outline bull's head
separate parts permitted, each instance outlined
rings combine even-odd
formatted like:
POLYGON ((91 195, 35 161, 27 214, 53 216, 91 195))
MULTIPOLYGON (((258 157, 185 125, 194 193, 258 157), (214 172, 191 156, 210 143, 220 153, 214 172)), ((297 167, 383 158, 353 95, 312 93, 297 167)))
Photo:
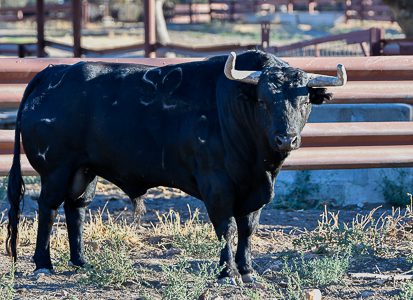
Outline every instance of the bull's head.
POLYGON ((234 80, 254 85, 257 85, 257 119, 262 125, 269 140, 270 147, 276 151, 283 152, 287 152, 298 148, 301 143, 301 132, 308 119, 311 109, 311 104, 320 104, 332 98, 332 94, 326 92, 325 87, 334 86, 342 86, 347 82, 347 77, 345 69, 343 65, 337 65, 337 77, 307 73, 300 69, 294 68, 287 65, 282 67, 266 67, 261 71, 243 71, 235 69, 236 55, 233 51, 229 56, 226 62, 224 72, 228 79, 234 80))

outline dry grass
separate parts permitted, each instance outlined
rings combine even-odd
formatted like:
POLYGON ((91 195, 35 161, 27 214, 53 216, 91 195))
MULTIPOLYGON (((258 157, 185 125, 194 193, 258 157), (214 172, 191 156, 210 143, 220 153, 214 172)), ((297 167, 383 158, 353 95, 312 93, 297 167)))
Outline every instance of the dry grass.
POLYGON ((195 258, 212 258, 217 257, 223 244, 218 241, 215 235, 212 225, 208 223, 204 223, 199 220, 199 211, 197 208, 193 213, 188 205, 189 215, 189 219, 182 221, 179 213, 171 210, 166 214, 161 215, 157 212, 158 222, 153 225, 153 235, 164 236, 164 242, 162 246, 175 249, 179 252, 181 251, 187 256, 195 258))
POLYGON ((382 257, 397 257, 401 255, 408 255, 412 253, 413 237, 413 202, 404 209, 398 208, 393 208, 390 213, 386 212, 378 214, 378 208, 373 209, 366 215, 357 214, 351 222, 347 223, 341 223, 339 219, 339 213, 329 212, 326 207, 316 229, 312 231, 305 230, 294 242, 295 246, 299 249, 310 250, 314 252, 323 254, 347 252, 359 254, 373 254, 382 257))

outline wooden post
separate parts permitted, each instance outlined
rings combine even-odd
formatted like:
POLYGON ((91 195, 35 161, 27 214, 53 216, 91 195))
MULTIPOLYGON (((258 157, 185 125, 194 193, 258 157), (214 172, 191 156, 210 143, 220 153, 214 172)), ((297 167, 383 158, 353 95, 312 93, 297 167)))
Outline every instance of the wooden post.
POLYGON ((74 57, 81 57, 82 53, 81 44, 81 39, 82 17, 82 4, 81 0, 72 0, 72 16, 73 38, 73 53, 74 57))
POLYGON ((45 49, 44 51, 45 45, 44 24, 45 20, 44 15, 44 0, 37 0, 36 3, 36 8, 37 28, 37 57, 44 57, 45 55, 45 49))
POLYGON ((155 25, 156 27, 155 18, 155 0, 144 0, 144 17, 145 39, 145 57, 152 58, 156 57, 155 47, 156 41, 156 30, 155 25))

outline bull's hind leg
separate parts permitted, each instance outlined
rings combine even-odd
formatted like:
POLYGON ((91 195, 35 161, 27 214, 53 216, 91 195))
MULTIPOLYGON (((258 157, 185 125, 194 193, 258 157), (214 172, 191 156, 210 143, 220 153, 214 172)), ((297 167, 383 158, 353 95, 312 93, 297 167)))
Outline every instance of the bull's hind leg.
POLYGON ((67 169, 62 168, 50 174, 41 176, 41 193, 38 202, 39 206, 38 229, 35 253, 33 258, 36 265, 36 270, 46 269, 51 270, 52 266, 50 255, 50 236, 53 223, 56 216, 57 209, 62 203, 64 199, 68 185, 69 177, 69 173, 67 169))
POLYGON ((76 266, 82 267, 86 262, 84 255, 83 228, 85 217, 85 213, 87 205, 90 204, 94 197, 97 182, 97 178, 95 175, 86 173, 82 170, 76 173, 75 178, 72 183, 71 194, 65 201, 64 207, 69 240, 70 252, 70 259, 69 264, 76 266), (84 194, 80 196, 80 198, 78 194, 84 194))
POLYGON ((259 220, 261 209, 244 216, 236 218, 238 234, 238 243, 235 261, 238 267, 239 273, 241 274, 243 282, 247 283, 255 281, 252 275, 253 271, 251 257, 251 239, 259 223, 259 220))

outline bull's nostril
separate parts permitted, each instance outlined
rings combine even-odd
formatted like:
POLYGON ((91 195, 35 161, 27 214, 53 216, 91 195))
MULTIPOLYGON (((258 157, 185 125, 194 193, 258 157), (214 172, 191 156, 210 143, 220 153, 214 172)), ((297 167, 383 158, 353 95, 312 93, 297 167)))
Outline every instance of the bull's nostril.
POLYGON ((278 146, 282 146, 284 143, 283 139, 277 136, 275 139, 278 146))

